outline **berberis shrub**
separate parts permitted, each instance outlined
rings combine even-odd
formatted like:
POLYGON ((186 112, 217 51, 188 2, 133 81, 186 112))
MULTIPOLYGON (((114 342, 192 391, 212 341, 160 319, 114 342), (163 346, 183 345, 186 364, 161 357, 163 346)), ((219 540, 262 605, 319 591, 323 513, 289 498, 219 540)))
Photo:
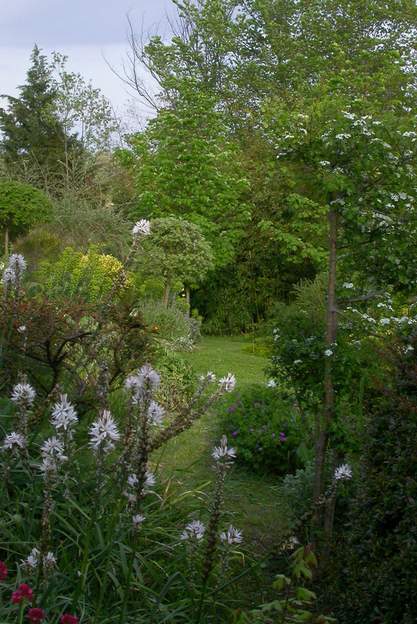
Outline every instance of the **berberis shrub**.
POLYGON ((255 385, 241 391, 233 393, 228 399, 221 404, 221 411, 223 422, 223 428, 237 449, 239 460, 258 471, 269 471, 279 474, 286 474, 303 465, 306 452, 302 433, 301 418, 294 406, 289 399, 283 397, 275 387, 255 385))

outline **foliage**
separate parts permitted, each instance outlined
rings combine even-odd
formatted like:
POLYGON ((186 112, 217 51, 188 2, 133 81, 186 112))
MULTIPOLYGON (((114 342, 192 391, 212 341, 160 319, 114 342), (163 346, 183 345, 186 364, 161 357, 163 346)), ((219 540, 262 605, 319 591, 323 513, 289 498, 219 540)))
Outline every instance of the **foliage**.
POLYGON ((196 334, 195 327, 196 320, 188 316, 174 303, 167 307, 160 301, 149 299, 145 299, 138 308, 146 323, 153 333, 158 343, 162 343, 168 350, 180 350, 181 341, 187 342, 193 347, 198 340, 198 335, 196 334))
POLYGON ((46 195, 39 190, 27 184, 10 180, 4 180, 0 182, 0 228, 5 231, 7 230, 10 236, 14 238, 18 235, 26 233, 33 226, 50 219, 52 211, 52 206, 50 201, 46 195))
MULTIPOLYGON (((92 303, 101 301, 111 292, 114 282, 121 278, 124 270, 121 262, 111 255, 99 253, 98 248, 90 247, 86 254, 67 247, 56 261, 45 261, 40 264, 38 275, 38 279, 44 293, 53 300, 59 298, 71 300, 78 299, 86 303, 92 303)), ((123 288, 128 289, 132 284, 132 279, 128 276, 124 282, 123 288)))
POLYGON ((323 624, 337 622, 333 617, 315 614, 315 604, 317 600, 316 594, 305 585, 313 580, 313 573, 317 565, 317 559, 311 546, 297 548, 290 558, 290 576, 279 574, 272 585, 279 597, 273 601, 262 605, 248 614, 241 615, 235 619, 236 624, 283 624, 307 622, 314 624, 323 624))
POLYGON ((171 217, 155 219, 151 222, 151 232, 144 242, 141 253, 138 257, 138 262, 141 269, 148 276, 162 277, 166 291, 165 303, 168 304, 169 289, 178 281, 188 288, 197 285, 202 282, 206 274, 212 267, 213 258, 210 246, 204 238, 199 227, 187 221, 171 217))
POLYGON ((417 428, 416 383, 416 339, 414 328, 409 339, 394 338, 390 351, 384 355, 391 372, 384 380, 376 380, 377 387, 367 400, 368 413, 364 447, 360 470, 361 478, 348 511, 340 521, 340 530, 336 533, 329 571, 323 589, 327 602, 332 605, 341 623, 363 624, 371 622, 383 622, 387 624, 411 624, 417 617, 415 602, 412 597, 417 590, 414 566, 417 559, 417 538, 415 522, 415 502, 417 498, 416 461, 417 428))
POLYGON ((258 471, 271 471, 278 474, 285 474, 294 470, 304 463, 306 450, 304 440, 303 424, 295 409, 288 399, 284 399, 274 388, 258 386, 251 386, 243 391, 235 393, 226 403, 221 405, 221 418, 224 429, 238 450, 239 460, 258 471))
MULTIPOLYGON (((224 523, 222 488, 230 464, 221 454, 214 462, 217 478, 213 494, 207 501, 209 508, 207 530, 201 521, 191 521, 187 514, 191 507, 194 518, 201 513, 199 502, 191 503, 192 493, 179 496, 168 483, 155 486, 155 475, 150 472, 149 449, 159 445, 175 433, 174 423, 189 417, 191 411, 202 413, 221 395, 222 390, 203 383, 186 406, 186 414, 167 414, 153 399, 160 375, 148 365, 129 378, 140 382, 140 375, 150 374, 145 380, 144 395, 140 400, 134 390, 126 389, 119 398, 119 419, 113 418, 109 411, 96 408, 80 422, 74 406, 62 394, 57 402, 37 404, 35 389, 26 395, 28 384, 16 385, 11 396, 15 407, 2 416, 1 429, 2 445, 0 460, 7 477, 1 484, 1 508, 4 521, 0 548, 2 564, 0 617, 8 622, 18 613, 22 618, 27 604, 15 607, 18 601, 7 596, 22 579, 33 587, 29 602, 51 614, 54 622, 62 612, 75 613, 82 623, 99 616, 109 622, 159 622, 214 621, 227 611, 221 602, 228 594, 222 590, 225 578, 233 579, 239 553, 240 533, 233 530, 230 536, 224 523), (166 422, 157 426, 147 414, 150 407, 164 416, 166 422), (217 589, 223 598, 214 601, 206 592, 217 589), (38 421, 35 427, 32 415, 35 410, 38 414, 38 421), (8 582, 4 559, 12 579, 8 582)), ((220 448, 228 451, 223 440, 220 448)))
POLYGON ((221 113, 215 109, 213 98, 204 94, 193 86, 184 84, 184 89, 174 109, 163 108, 156 118, 151 120, 143 133, 134 135, 130 139, 131 154, 121 154, 121 158, 133 169, 137 191, 137 205, 131 212, 131 217, 174 217, 184 219, 198 226, 213 249, 216 266, 223 266, 234 257, 236 244, 250 215, 248 208, 244 203, 244 194, 248 185, 240 167, 238 150, 233 142, 227 135, 221 113))
POLYGON ((66 136, 64 128, 57 114, 56 108, 57 92, 52 79, 52 65, 36 45, 31 56, 31 65, 28 71, 26 83, 19 88, 20 94, 17 98, 8 96, 8 110, 0 109, 0 126, 3 136, 1 143, 1 152, 11 172, 41 188, 50 190, 55 185, 61 181, 67 143, 76 151, 79 147, 74 137, 66 136))

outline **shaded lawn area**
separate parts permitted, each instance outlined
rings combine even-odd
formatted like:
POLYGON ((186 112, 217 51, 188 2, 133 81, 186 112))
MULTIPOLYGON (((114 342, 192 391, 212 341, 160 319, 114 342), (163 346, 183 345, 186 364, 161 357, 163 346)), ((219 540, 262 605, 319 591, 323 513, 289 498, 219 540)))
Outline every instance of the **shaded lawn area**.
MULTIPOLYGON (((226 485, 226 502, 225 507, 231 514, 230 521, 244 531, 247 545, 251 544, 259 555, 268 551, 274 543, 278 542, 285 524, 285 519, 279 504, 278 488, 279 482, 277 478, 255 474, 250 470, 236 464, 229 475, 226 485)), ((180 482, 183 489, 195 489, 202 486, 209 490, 213 474, 210 461, 212 448, 222 432, 215 414, 211 413, 206 415, 190 429, 168 443, 159 456, 159 464, 166 477, 171 477, 180 482)), ((250 353, 251 341, 242 337, 205 337, 194 352, 182 354, 199 374, 210 370, 223 377, 229 371, 236 374, 238 389, 254 383, 265 383, 266 379, 264 371, 269 359, 250 353)))

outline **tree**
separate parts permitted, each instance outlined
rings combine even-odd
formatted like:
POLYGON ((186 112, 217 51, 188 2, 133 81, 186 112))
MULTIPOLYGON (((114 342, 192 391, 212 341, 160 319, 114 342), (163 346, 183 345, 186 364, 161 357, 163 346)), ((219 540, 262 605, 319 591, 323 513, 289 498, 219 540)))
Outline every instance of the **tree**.
POLYGON ((173 216, 185 219, 199 226, 212 246, 217 266, 223 266, 233 259, 236 245, 250 216, 250 212, 244 200, 244 194, 247 189, 247 182, 241 169, 237 147, 228 139, 221 115, 215 108, 213 100, 200 92, 194 92, 189 85, 174 108, 161 110, 157 118, 150 120, 145 131, 130 137, 132 156, 130 163, 133 167, 137 192, 137 206, 130 212, 133 218, 145 217, 149 218, 173 216))
POLYGON ((25 233, 34 225, 46 221, 49 217, 52 211, 52 204, 46 195, 39 190, 29 185, 15 181, 0 181, 0 227, 4 233, 4 244, 5 254, 7 257, 9 245, 9 239, 25 233))
POLYGON ((31 57, 31 65, 27 73, 27 82, 19 88, 19 97, 5 96, 8 101, 8 109, 0 108, 0 129, 3 135, 0 147, 1 153, 10 172, 45 189, 53 188, 62 175, 62 164, 65 159, 65 146, 68 142, 75 147, 76 141, 74 137, 67 137, 63 126, 59 119, 56 108, 57 98, 57 91, 52 79, 52 65, 35 45, 31 57))
POLYGON ((143 252, 139 259, 140 265, 147 275, 163 278, 164 286, 164 304, 168 306, 170 293, 174 283, 180 281, 185 286, 187 295, 187 302, 190 303, 189 296, 190 288, 195 287, 203 281, 206 275, 213 268, 213 256, 210 245, 203 236, 199 227, 194 224, 181 219, 169 217, 151 220, 151 234, 142 242, 143 252))
MULTIPOLYGON (((407 106, 407 78, 400 68, 408 66, 409 77, 413 74, 415 61, 412 44, 417 8, 413 0, 365 1, 360 3, 349 0, 324 0, 319 2, 308 0, 200 0, 196 2, 176 2, 179 14, 170 40, 155 36, 145 42, 131 32, 131 83, 137 87, 140 96, 155 107, 158 121, 167 111, 173 116, 180 102, 192 112, 183 94, 191 89, 193 96, 213 101, 213 110, 220 113, 226 139, 236 147, 243 177, 249 181, 249 187, 243 196, 250 215, 236 241, 234 258, 227 268, 229 293, 222 300, 235 296, 236 284, 248 306, 244 316, 259 320, 266 314, 274 297, 289 297, 294 284, 322 269, 326 254, 326 225, 321 212, 325 207, 312 188, 305 188, 311 180, 303 165, 277 160, 274 141, 266 127, 272 116, 267 111, 278 100, 303 114, 298 102, 319 100, 322 91, 334 94, 373 100, 383 107, 397 99, 407 106), (158 95, 149 94, 137 79, 140 65, 150 71, 159 88, 158 95)), ((209 285, 217 283, 223 291, 223 268, 209 285)), ((154 169, 153 183, 156 188, 160 181, 160 169, 154 169)), ((205 305, 217 314, 212 298, 205 305)), ((150 142, 151 152, 158 143, 150 142)), ((188 145, 192 141, 183 135, 188 145)))
MULTIPOLYGON (((289 110, 284 102, 276 103, 266 123, 276 142, 277 155, 281 162, 298 163, 312 183, 303 190, 314 189, 314 200, 324 207, 328 226, 328 276, 323 388, 324 396, 323 412, 319 420, 316 453, 315 499, 317 503, 324 492, 324 464, 330 438, 330 430, 335 424, 337 413, 337 399, 334 388, 334 360, 337 356, 338 320, 342 305, 336 296, 342 281, 351 276, 345 271, 354 264, 357 273, 361 275, 362 297, 368 297, 378 288, 385 290, 388 285, 403 290, 412 287, 417 267, 414 260, 414 249, 417 241, 416 182, 416 137, 411 110, 400 101, 378 103, 369 99, 352 98, 336 93, 330 84, 322 87, 320 97, 300 101, 289 110), (374 271, 369 272, 370 256, 374 264, 374 271), (340 263, 341 249, 344 257, 340 263)), ((400 71, 399 79, 407 83, 410 77, 400 71)))

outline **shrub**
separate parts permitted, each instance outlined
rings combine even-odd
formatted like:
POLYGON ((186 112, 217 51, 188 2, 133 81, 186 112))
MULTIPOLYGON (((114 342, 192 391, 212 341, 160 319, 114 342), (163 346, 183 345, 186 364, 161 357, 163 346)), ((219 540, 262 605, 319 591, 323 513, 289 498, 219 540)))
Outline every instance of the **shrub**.
POLYGON ((411 624, 417 621, 417 583, 415 571, 417 564, 417 529, 416 525, 417 501, 417 395, 416 370, 417 339, 415 335, 394 345, 393 353, 386 359, 388 367, 393 371, 391 382, 382 384, 367 400, 368 421, 364 438, 365 445, 361 463, 361 478, 354 496, 333 546, 329 576, 325 578, 326 598, 342 624, 411 624))
POLYGON ((50 217, 52 210, 52 204, 46 195, 39 190, 27 184, 10 180, 0 181, 0 228, 13 238, 28 231, 33 226, 38 223, 45 221, 50 217))
MULTIPOLYGON (((71 299, 76 298, 88 303, 98 302, 110 293, 116 280, 123 276, 123 264, 116 258, 107 254, 101 254, 96 247, 92 247, 85 253, 69 248, 65 249, 59 258, 54 262, 44 261, 40 266, 38 273, 38 278, 44 292, 53 299, 58 298, 64 298, 71 299)), ((129 276, 124 284, 124 288, 131 286, 132 281, 129 276)))
POLYGON ((231 438, 238 451, 239 459, 258 471, 269 471, 279 474, 285 474, 293 471, 304 463, 306 453, 301 418, 294 406, 289 400, 284 398, 276 389, 262 386, 252 386, 242 391, 234 393, 230 399, 221 406, 223 428, 231 438))

